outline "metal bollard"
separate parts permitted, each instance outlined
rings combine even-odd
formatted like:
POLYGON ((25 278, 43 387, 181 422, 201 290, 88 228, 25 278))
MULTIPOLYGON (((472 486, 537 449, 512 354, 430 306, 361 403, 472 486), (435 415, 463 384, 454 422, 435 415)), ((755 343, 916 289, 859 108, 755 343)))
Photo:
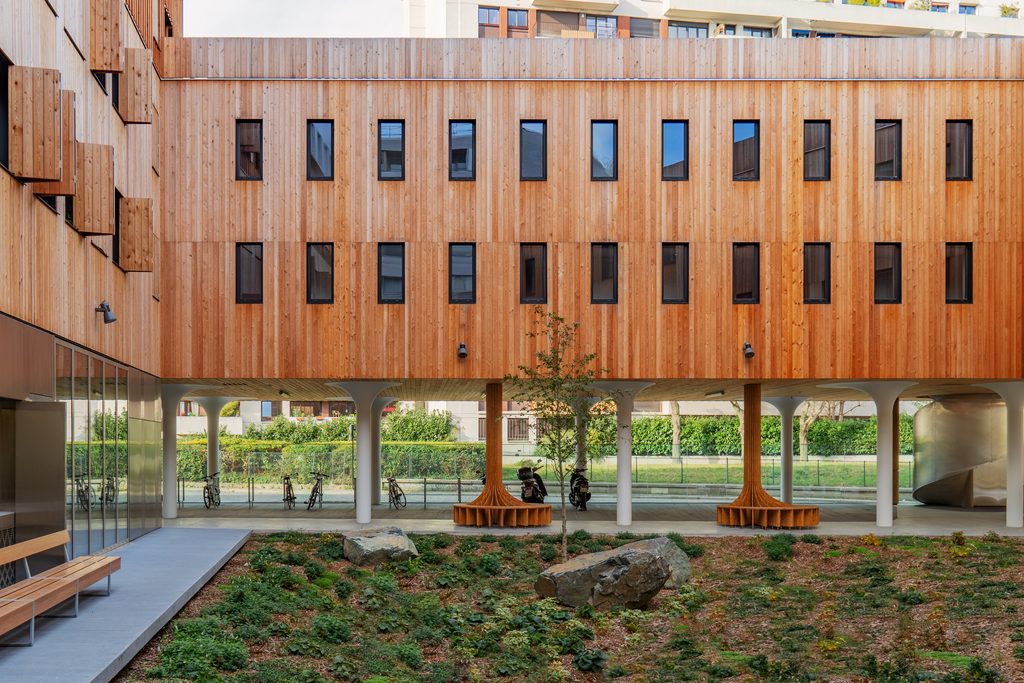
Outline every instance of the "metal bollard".
POLYGON ((423 509, 425 510, 427 506, 427 480, 425 477, 423 480, 423 509))
POLYGON ((461 477, 457 477, 457 500, 460 504, 462 501, 462 492, 461 477))

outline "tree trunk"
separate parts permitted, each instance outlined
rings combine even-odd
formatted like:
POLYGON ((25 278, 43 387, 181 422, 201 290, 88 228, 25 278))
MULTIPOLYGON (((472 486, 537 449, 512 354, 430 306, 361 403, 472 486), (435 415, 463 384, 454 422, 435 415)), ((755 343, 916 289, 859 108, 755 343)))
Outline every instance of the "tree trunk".
POLYGON ((800 418, 799 427, 799 441, 800 461, 805 462, 809 460, 809 445, 808 438, 809 428, 813 421, 814 420, 808 420, 803 414, 800 418))
POLYGON ((680 441, 680 414, 678 401, 674 400, 670 402, 670 408, 672 435, 672 447, 671 454, 673 458, 678 458, 681 456, 680 441))

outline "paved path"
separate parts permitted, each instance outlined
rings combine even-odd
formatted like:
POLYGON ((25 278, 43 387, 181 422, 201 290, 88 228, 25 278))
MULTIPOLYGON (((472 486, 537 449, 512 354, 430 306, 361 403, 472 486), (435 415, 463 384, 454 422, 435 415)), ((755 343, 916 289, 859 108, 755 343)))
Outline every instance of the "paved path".
POLYGON ((78 619, 37 619, 35 646, 0 649, 0 681, 23 683, 89 683, 110 681, 237 551, 250 535, 249 530, 162 528, 111 552, 122 557, 122 569, 113 575, 110 596, 82 597, 78 619))

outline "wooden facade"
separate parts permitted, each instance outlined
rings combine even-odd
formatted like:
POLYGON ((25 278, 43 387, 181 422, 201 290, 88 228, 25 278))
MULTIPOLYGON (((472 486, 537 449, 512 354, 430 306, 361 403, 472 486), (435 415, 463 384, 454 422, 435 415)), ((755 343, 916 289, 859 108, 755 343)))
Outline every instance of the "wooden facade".
POLYGON ((55 181, 61 179, 61 105, 60 72, 56 70, 24 66, 11 66, 8 73, 9 123, 8 137, 9 145, 9 168, 16 177, 25 180, 44 180, 55 181))

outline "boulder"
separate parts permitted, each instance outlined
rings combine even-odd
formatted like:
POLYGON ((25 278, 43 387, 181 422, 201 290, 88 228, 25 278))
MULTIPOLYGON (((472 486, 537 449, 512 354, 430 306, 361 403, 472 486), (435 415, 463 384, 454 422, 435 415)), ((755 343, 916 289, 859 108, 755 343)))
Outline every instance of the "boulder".
POLYGON ((670 539, 664 537, 653 538, 628 544, 628 546, 637 550, 646 551, 661 556, 667 561, 671 573, 669 578, 664 585, 664 588, 673 589, 677 588, 688 581, 692 572, 688 556, 670 539))
POLYGON ((418 551, 413 543, 402 530, 396 527, 386 527, 349 532, 343 535, 343 550, 345 558, 357 565, 372 565, 387 561, 400 561, 410 559, 419 555, 418 551))
POLYGON ((564 563, 553 566, 541 573, 535 585, 536 590, 541 597, 552 597, 563 604, 574 607, 588 604, 598 607, 622 606, 629 608, 642 608, 661 590, 671 576, 671 567, 664 555, 638 543, 631 543, 612 550, 578 556, 564 563))

